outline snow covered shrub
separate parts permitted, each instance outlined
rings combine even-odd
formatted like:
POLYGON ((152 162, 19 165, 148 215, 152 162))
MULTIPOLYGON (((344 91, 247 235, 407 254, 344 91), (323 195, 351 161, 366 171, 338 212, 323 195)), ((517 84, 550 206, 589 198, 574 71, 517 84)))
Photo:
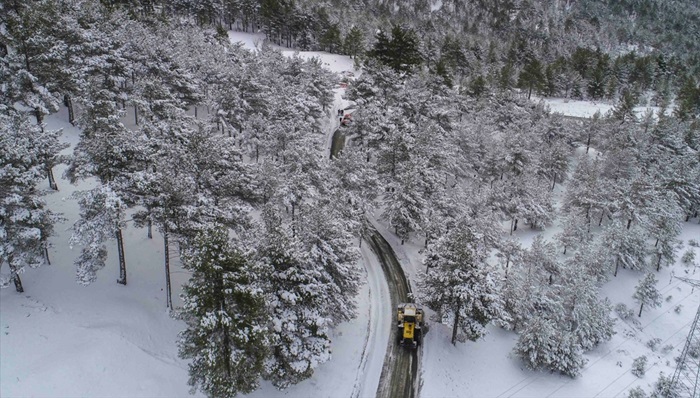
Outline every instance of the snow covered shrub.
POLYGON ((633 361, 631 372, 634 375, 638 377, 643 377, 645 374, 647 361, 647 357, 645 356, 636 357, 633 361))
POLYGON ((629 309, 624 303, 618 303, 614 308, 615 312, 618 316, 619 318, 623 320, 627 320, 634 317, 635 313, 633 309, 629 309))
POLYGON ((673 297, 674 296, 671 295, 667 296, 665 300, 666 302, 670 302, 673 298, 673 297))
POLYGON ((662 351, 663 354, 666 354, 670 352, 674 349, 674 346, 672 344, 668 344, 664 346, 661 351, 662 351))
POLYGON ((694 247, 700 247, 700 245, 697 240, 691 239, 688 242, 689 246, 694 247))
POLYGON ((696 340, 689 346, 688 353, 688 355, 695 359, 696 359, 700 358, 700 341, 696 340))
POLYGON ((657 348, 660 343, 661 345, 662 340, 659 338, 654 338, 648 341, 647 340, 646 346, 652 350, 652 351, 656 351, 657 348))
POLYGON ((640 387, 638 385, 637 387, 630 389, 628 393, 628 398, 646 398, 647 396, 646 392, 640 387))
POLYGON ((672 384, 672 376, 666 376, 662 371, 654 385, 654 389, 649 397, 654 398, 675 398, 680 396, 680 392, 677 387, 672 384))
POLYGON ((675 308, 674 306, 674 311, 676 314, 680 314, 682 307, 683 307, 682 304, 678 304, 675 308))
POLYGON ((695 253, 694 251, 689 249, 685 252, 681 258, 681 261, 684 265, 689 266, 693 264, 696 257, 695 253))

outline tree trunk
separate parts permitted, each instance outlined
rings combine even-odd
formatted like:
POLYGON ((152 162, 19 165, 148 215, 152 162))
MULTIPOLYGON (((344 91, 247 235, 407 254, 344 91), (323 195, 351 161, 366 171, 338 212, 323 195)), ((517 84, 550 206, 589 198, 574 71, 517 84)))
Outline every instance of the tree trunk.
POLYGON ((615 267, 614 276, 616 277, 618 272, 619 266, 619 260, 616 260, 615 267))
POLYGON ((170 311, 173 308, 172 303, 171 285, 170 270, 169 242, 167 229, 163 231, 165 265, 166 287, 166 306, 170 311))
POLYGON ((625 229, 629 230, 631 226, 632 220, 633 219, 628 219, 627 228, 625 229))
POLYGON ((51 263, 49 255, 48 246, 46 242, 44 244, 44 254, 45 260, 47 264, 47 265, 51 265, 51 263))
POLYGON ((511 220, 510 234, 512 237, 513 231, 513 227, 514 219, 511 220))
POLYGON ((14 283, 16 290, 16 292, 21 293, 25 292, 24 291, 20 277, 16 267, 12 265, 12 261, 11 257, 8 262, 10 267, 11 273, 11 277, 14 283))
POLYGON ((134 105, 134 111, 135 121, 135 125, 137 125, 139 124, 138 115, 138 110, 136 105, 134 105))
POLYGON ((58 187, 57 184, 53 171, 52 167, 48 167, 47 170, 47 172, 49 183, 50 188, 54 190, 58 191, 58 187))
POLYGON ((456 308, 455 312, 453 328, 451 341, 453 345, 456 345, 457 335, 458 332, 459 318, 461 306, 461 302, 458 302, 457 308, 456 308))
POLYGON ((124 248, 123 237, 122 232, 120 228, 117 228, 116 232, 117 244, 118 248, 119 268, 120 276, 116 283, 124 285, 128 284, 127 283, 126 269, 125 260, 124 248))
POLYGON ((643 301, 640 306, 640 308, 639 312, 638 317, 641 317, 643 307, 644 303, 643 301))
POLYGON ((224 358, 225 367, 228 378, 232 378, 231 360, 232 362, 231 349, 231 345, 230 340, 229 331, 228 327, 220 323, 223 333, 223 345, 222 349, 223 353, 222 357, 224 358))
POLYGON ((591 206, 589 205, 586 212, 587 228, 587 232, 590 233, 591 221, 590 210, 591 212, 591 206))
POLYGON ((518 220, 516 217, 514 224, 513 231, 516 231, 518 226, 518 220))
POLYGON ((70 124, 75 126, 75 113, 73 105, 72 98, 68 95, 66 95, 66 104, 68 112, 68 119, 70 124))
POLYGON ((553 191, 555 187, 556 181, 556 177, 553 177, 553 183, 551 189, 553 191))
POLYGON ((68 120, 71 125, 75 125, 74 109, 73 106, 71 97, 67 94, 64 94, 63 102, 66 107, 68 111, 68 120))
POLYGON ((566 255, 567 249, 567 245, 564 245, 564 249, 563 254, 566 255))
POLYGON ((587 139, 586 154, 590 153, 589 152, 590 145, 591 139, 591 135, 589 132, 587 139))
POLYGON ((657 272, 660 271, 660 266, 662 255, 663 254, 659 253, 657 261, 657 265, 656 270, 657 272))
POLYGON ((41 129, 43 132, 43 126, 42 128, 43 121, 44 114, 41 112, 39 108, 35 108, 34 113, 37 123, 37 124, 41 129))
POLYGON ((149 218, 147 226, 147 236, 150 240, 151 239, 153 238, 152 231, 152 222, 149 218))

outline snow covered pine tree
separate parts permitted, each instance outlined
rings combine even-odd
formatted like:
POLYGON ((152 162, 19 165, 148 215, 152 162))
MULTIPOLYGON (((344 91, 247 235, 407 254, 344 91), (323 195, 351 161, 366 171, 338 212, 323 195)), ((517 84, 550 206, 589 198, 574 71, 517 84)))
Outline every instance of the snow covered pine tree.
POLYGON ((222 227, 216 227, 197 235, 183 256, 183 266, 193 272, 190 280, 183 288, 184 303, 182 315, 188 328, 181 333, 179 341, 180 355, 183 359, 191 359, 189 366, 189 384, 211 397, 232 397, 240 393, 248 393, 257 389, 267 353, 267 317, 263 295, 257 279, 261 273, 250 260, 230 244, 227 230, 222 227))
POLYGON ((438 313, 442 321, 451 321, 453 325, 452 344, 463 339, 476 340, 485 335, 485 327, 492 319, 503 317, 502 302, 495 282, 492 278, 490 270, 486 261, 487 255, 485 248, 480 244, 481 238, 464 221, 430 246, 425 262, 428 270, 421 284, 421 290, 424 302, 438 313))

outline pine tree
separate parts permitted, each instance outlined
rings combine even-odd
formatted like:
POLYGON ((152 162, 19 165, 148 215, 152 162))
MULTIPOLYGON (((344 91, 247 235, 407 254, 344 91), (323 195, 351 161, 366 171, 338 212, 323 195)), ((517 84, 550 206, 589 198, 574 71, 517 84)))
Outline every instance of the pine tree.
POLYGON ((566 254, 568 248, 576 249, 581 245, 589 242, 591 238, 591 234, 588 232, 587 223, 584 217, 575 213, 570 213, 565 215, 562 221, 562 231, 555 236, 558 241, 560 242, 563 247, 563 254, 566 254))
POLYGON ((363 33, 358 26, 353 26, 348 33, 344 41, 343 48, 345 53, 349 55, 352 59, 362 54, 365 48, 365 39, 363 33))
POLYGON ((534 89, 537 93, 542 90, 544 86, 545 80, 542 69, 542 65, 538 59, 532 58, 525 66, 519 76, 518 81, 518 85, 519 87, 527 90, 527 97, 529 100, 534 89))
POLYGON ((523 360, 529 368, 534 369, 547 368, 574 377, 579 374, 586 362, 581 349, 575 342, 575 338, 572 333, 558 328, 555 320, 548 319, 540 314, 536 314, 526 324, 524 328, 520 333, 515 349, 516 354, 523 360))
POLYGON ((58 101, 47 86, 51 81, 52 76, 42 73, 51 62, 56 54, 50 51, 54 39, 49 32, 52 23, 59 22, 54 19, 57 15, 55 4, 49 1, 31 1, 23 2, 15 1, 3 5, 0 9, 2 13, 3 28, 0 34, 0 42, 11 49, 3 59, 7 68, 11 71, 5 92, 11 97, 10 103, 18 102, 27 107, 36 119, 37 125, 42 125, 45 116, 58 110, 58 101))
POLYGON ((552 284, 554 276, 559 274, 561 269, 561 265, 558 261, 556 255, 556 250, 553 244, 550 242, 545 241, 542 235, 537 235, 533 241, 531 247, 524 252, 522 260, 524 265, 529 268, 534 268, 542 271, 548 275, 549 284, 552 284))
MULTIPOLYGON (((80 218, 74 223, 71 244, 79 244, 83 246, 80 257, 75 261, 77 280, 80 284, 86 285, 95 281, 97 277, 96 272, 104 267, 107 256, 106 241, 114 238, 118 239, 118 245, 123 245, 121 237, 121 230, 126 227, 125 216, 127 206, 112 189, 109 185, 101 185, 90 191, 76 193, 80 209, 80 218)), ((120 283, 126 284, 126 268, 120 266, 120 283)))
POLYGON ((609 340, 614 333, 614 321, 610 316, 611 306, 608 300, 600 300, 595 280, 591 279, 586 269, 581 267, 563 268, 559 282, 542 289, 536 299, 534 309, 521 332, 515 350, 516 354, 524 360, 527 366, 533 369, 544 368, 560 372, 573 377, 579 374, 586 362, 582 352, 592 349, 600 343, 609 340))
MULTIPOLYGON (((314 259, 303 250, 300 242, 289 235, 284 226, 280 224, 281 218, 267 209, 264 211, 265 225, 264 236, 258 251, 258 261, 264 269, 268 270, 265 288, 266 292, 268 312, 270 316, 270 356, 266 359, 264 377, 272 382, 278 388, 283 389, 310 377, 318 366, 330 359, 331 353, 328 329, 332 322, 328 308, 332 295, 340 293, 331 284, 327 274, 314 259)), ((334 309, 339 312, 345 311, 342 307, 334 309)))
POLYGON ((646 266, 647 249, 646 246, 647 232, 639 226, 633 226, 629 229, 625 229, 621 221, 616 221, 606 226, 602 233, 602 238, 597 242, 606 248, 606 255, 608 264, 614 268, 614 276, 617 276, 617 272, 620 265, 631 270, 643 270, 646 266))
POLYGON ((508 278, 509 268, 510 265, 521 260, 523 250, 518 240, 516 239, 508 239, 498 244, 498 252, 496 255, 500 258, 503 263, 504 267, 504 274, 506 279, 508 278))
POLYGON ((598 281, 590 277, 589 269, 568 265, 562 270, 561 281, 555 289, 555 295, 562 300, 564 312, 557 317, 559 325, 564 329, 569 331, 575 336, 577 344, 585 351, 591 350, 600 343, 610 340, 615 333, 614 328, 615 321, 610 317, 612 306, 607 298, 601 300, 598 285, 598 281))
POLYGON ((682 120, 686 120, 696 118, 700 115, 700 89, 692 76, 687 76, 683 81, 677 95, 676 102, 679 105, 675 108, 674 112, 677 117, 682 120))
POLYGON ((638 316, 641 317, 642 311, 645 304, 652 307, 652 308, 661 306, 662 298, 656 287, 658 281, 652 272, 648 272, 645 276, 638 284, 635 288, 635 292, 633 298, 640 304, 640 308, 638 316))
POLYGON ((492 319, 505 318, 502 308, 502 302, 495 281, 491 278, 489 266, 486 262, 486 252, 479 236, 463 221, 430 246, 425 262, 428 270, 421 283, 421 294, 426 304, 437 312, 443 322, 449 321, 453 324, 452 344, 465 339, 476 340, 484 336, 486 332, 485 327, 492 319))
POLYGON ((218 227, 198 234, 192 241, 183 255, 183 266, 193 273, 189 281, 183 288, 183 307, 182 316, 188 327, 181 334, 178 342, 180 358, 191 360, 189 367, 189 385, 213 397, 233 397, 240 393, 249 393, 258 388, 260 378, 263 373, 268 350, 267 323, 269 319, 259 278, 264 271, 258 268, 245 253, 233 247, 224 228, 218 227))
POLYGON ((400 74, 409 73, 418 65, 422 63, 422 57, 419 51, 419 43, 415 32, 411 29, 404 28, 399 25, 394 25, 391 31, 391 40, 383 31, 379 31, 376 37, 376 41, 368 56, 376 58, 379 62, 392 68, 395 72, 400 74))
POLYGON ((0 101, 0 265, 7 263, 10 269, 9 280, 1 280, 0 285, 4 287, 10 282, 14 283, 17 292, 24 292, 20 276, 27 267, 37 267, 48 261, 48 238, 52 235, 54 224, 60 219, 58 215, 45 208, 45 203, 41 198, 41 193, 36 186, 42 178, 44 169, 42 157, 53 149, 57 151, 59 147, 51 146, 55 136, 47 141, 47 135, 42 132, 40 128, 28 120, 27 116, 5 106, 0 101))
POLYGON ((329 290, 324 299, 325 306, 321 313, 338 323, 352 319, 356 316, 356 309, 355 298, 358 293, 360 285, 360 270, 357 262, 359 258, 359 252, 354 244, 352 232, 352 224, 342 217, 342 213, 335 210, 334 205, 320 203, 301 214, 298 221, 299 238, 302 250, 308 254, 308 261, 314 263, 314 267, 322 270, 322 282, 326 283, 329 290))

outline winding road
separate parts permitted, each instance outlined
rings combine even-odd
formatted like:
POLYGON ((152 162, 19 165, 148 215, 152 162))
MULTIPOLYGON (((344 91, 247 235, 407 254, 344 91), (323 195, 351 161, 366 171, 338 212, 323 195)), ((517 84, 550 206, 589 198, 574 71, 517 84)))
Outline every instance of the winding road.
POLYGON ((394 314, 398 304, 409 301, 410 286, 392 248, 384 238, 377 230, 373 229, 367 238, 370 246, 379 259, 390 290, 392 315, 387 321, 391 323, 391 334, 376 396, 381 398, 390 397, 416 397, 420 386, 418 366, 420 357, 420 349, 411 349, 400 346, 393 337, 395 330, 394 314))
MULTIPOLYGON (((412 398, 417 397, 420 386, 419 364, 421 355, 421 348, 414 350, 399 346, 393 337, 395 332, 395 312, 399 303, 409 302, 410 287, 402 268, 393 250, 387 241, 376 229, 372 228, 364 238, 371 250, 377 257, 388 286, 391 305, 390 309, 374 309, 370 310, 370 316, 380 315, 380 319, 370 319, 370 327, 376 322, 386 322, 389 326, 388 344, 376 393, 377 398, 412 398)), ((330 153, 331 158, 335 157, 345 146, 345 135, 340 129, 336 129, 333 134, 330 153)), ((376 266, 376 262, 365 261, 368 273, 368 279, 376 278, 382 273, 369 267, 376 266)), ((377 285, 377 281, 370 280, 370 294, 372 294, 372 286, 377 285)), ((368 345, 365 349, 382 349, 368 345)), ((382 327, 376 330, 384 331, 386 329, 382 327)), ((378 336, 381 342, 382 336, 378 336)))

